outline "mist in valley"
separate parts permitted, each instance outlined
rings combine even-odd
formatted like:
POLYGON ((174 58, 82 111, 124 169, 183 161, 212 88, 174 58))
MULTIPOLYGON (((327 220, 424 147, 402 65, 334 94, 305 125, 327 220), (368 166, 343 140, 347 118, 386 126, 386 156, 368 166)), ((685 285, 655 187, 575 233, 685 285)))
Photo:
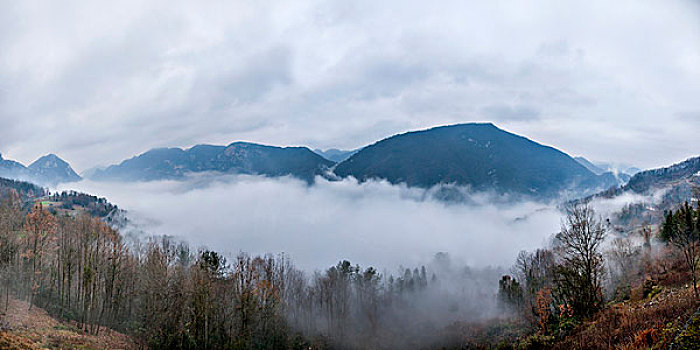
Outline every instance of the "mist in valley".
MULTIPOLYGON (((445 188, 419 189, 378 181, 358 182, 352 178, 336 181, 317 178, 313 185, 290 177, 270 178, 257 176, 204 174, 189 177, 184 181, 164 181, 124 183, 83 181, 58 190, 73 189, 104 196, 124 210, 130 222, 120 230, 145 242, 159 236, 169 236, 173 242, 186 241, 193 251, 214 250, 227 258, 234 272, 250 257, 268 255, 279 269, 290 263, 284 278, 285 317, 290 327, 310 338, 319 337, 350 348, 377 348, 438 346, 452 342, 449 329, 468 333, 496 319, 507 319, 514 316, 498 299, 499 278, 514 273, 512 266, 519 252, 551 246, 552 237, 562 228, 561 203, 548 204, 524 200, 520 197, 487 193, 471 193, 466 189, 456 189, 463 200, 444 201, 445 188)), ((609 217, 626 204, 655 199, 629 195, 613 199, 596 199, 592 203, 603 217, 609 217)))
POLYGON ((507 197, 490 194, 473 194, 467 202, 447 202, 435 199, 430 190, 415 189, 379 181, 359 183, 353 179, 331 182, 318 178, 313 186, 292 178, 269 178, 239 175, 214 177, 196 176, 184 181, 166 181, 131 183, 81 182, 60 189, 73 189, 103 196, 127 211, 127 216, 136 228, 150 235, 166 235, 185 240, 194 246, 205 247, 230 255, 243 251, 253 254, 272 253, 285 253, 300 267, 308 271, 325 268, 343 259, 382 270, 395 271, 401 266, 414 266, 428 263, 439 252, 448 253, 454 262, 474 267, 509 266, 519 250, 535 248, 544 244, 549 236, 558 231, 560 214, 554 206, 532 202, 511 200, 507 197))

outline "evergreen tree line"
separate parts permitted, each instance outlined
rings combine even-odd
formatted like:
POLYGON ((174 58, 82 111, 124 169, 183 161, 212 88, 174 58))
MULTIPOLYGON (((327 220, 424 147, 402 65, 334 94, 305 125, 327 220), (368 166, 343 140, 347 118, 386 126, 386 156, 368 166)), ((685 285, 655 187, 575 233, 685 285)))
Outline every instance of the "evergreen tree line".
POLYGON ((108 202, 105 198, 101 198, 91 195, 74 191, 64 191, 59 193, 55 193, 50 196, 50 200, 62 203, 61 204, 60 209, 72 210, 76 206, 80 206, 83 210, 88 211, 91 216, 98 217, 106 217, 116 210, 118 210, 117 206, 108 202))

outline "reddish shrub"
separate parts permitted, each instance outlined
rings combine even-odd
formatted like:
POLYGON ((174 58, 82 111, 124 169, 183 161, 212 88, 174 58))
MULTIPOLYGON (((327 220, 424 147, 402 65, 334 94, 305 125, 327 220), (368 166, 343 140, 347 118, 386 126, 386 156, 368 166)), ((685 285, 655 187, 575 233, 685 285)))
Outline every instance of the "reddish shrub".
POLYGON ((650 347, 657 343, 660 337, 660 333, 659 329, 655 328, 649 328, 637 333, 634 339, 633 345, 638 348, 645 348, 650 347))

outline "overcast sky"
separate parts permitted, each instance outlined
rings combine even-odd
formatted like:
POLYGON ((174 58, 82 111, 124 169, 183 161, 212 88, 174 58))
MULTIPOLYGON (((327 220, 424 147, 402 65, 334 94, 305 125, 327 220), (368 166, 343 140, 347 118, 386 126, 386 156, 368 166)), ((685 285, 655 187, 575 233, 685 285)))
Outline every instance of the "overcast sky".
POLYGON ((439 125, 473 121, 491 121, 510 131, 589 159, 625 162, 645 168, 666 165, 700 153, 700 1, 422 1, 172 1, 0 1, 0 151, 6 157, 27 163, 51 151, 69 161, 79 171, 96 165, 113 163, 156 146, 189 146, 199 143, 227 144, 238 139, 277 145, 307 145, 313 148, 356 148, 396 133, 439 125))

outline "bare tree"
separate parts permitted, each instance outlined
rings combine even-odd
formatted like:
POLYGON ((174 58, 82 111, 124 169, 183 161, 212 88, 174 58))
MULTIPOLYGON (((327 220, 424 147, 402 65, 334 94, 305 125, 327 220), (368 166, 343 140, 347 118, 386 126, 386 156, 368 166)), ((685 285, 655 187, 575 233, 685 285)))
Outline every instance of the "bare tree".
POLYGON ((6 198, 0 205, 0 277, 4 283, 5 301, 5 311, 7 311, 9 304, 10 288, 12 284, 13 274, 13 268, 16 264, 16 260, 20 250, 20 242, 16 233, 22 226, 21 200, 17 191, 11 190, 6 198))
POLYGON ((36 295, 42 287, 42 273, 45 251, 50 244, 55 240, 55 233, 57 229, 57 221, 55 217, 45 209, 41 204, 37 204, 32 211, 26 216, 25 228, 28 234, 26 242, 26 256, 29 261, 31 266, 30 283, 31 296, 29 305, 30 309, 33 305, 36 295))
POLYGON ((590 315, 600 307, 603 301, 601 284, 604 270, 604 260, 600 251, 602 243, 606 236, 606 230, 602 221, 596 214, 593 208, 586 202, 579 202, 566 207, 567 215, 562 225, 561 232, 557 235, 558 249, 562 264, 557 268, 556 279, 557 292, 565 302, 579 315, 586 316, 590 315))
POLYGON ((522 284, 523 292, 523 305, 525 314, 523 315, 533 326, 537 325, 540 310, 537 307, 537 295, 542 289, 551 288, 553 280, 553 275, 555 268, 555 260, 554 253, 548 249, 538 249, 533 252, 521 251, 518 256, 514 268, 514 273, 518 278, 522 284))
POLYGON ((630 293, 632 278, 636 275, 639 270, 640 247, 635 245, 629 237, 618 237, 613 240, 610 248, 607 253, 609 257, 611 268, 612 283, 613 291, 618 294, 623 294, 617 296, 627 297, 630 293))

